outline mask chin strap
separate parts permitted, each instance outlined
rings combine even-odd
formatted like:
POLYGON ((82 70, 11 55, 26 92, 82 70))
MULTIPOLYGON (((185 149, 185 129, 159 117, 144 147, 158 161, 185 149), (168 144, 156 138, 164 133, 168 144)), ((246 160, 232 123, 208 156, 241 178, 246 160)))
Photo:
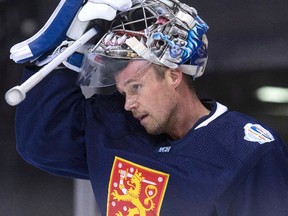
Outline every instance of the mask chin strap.
MULTIPOLYGON (((134 37, 130 37, 132 38, 127 39, 125 43, 135 52, 136 52, 138 56, 140 56, 146 60, 150 61, 156 64, 164 65, 170 68, 177 68, 178 66, 178 65, 169 61, 162 59, 162 61, 158 58, 152 53, 151 53, 149 49, 137 39, 134 37)), ((205 58, 198 59, 197 63, 199 64, 195 65, 187 65, 183 64, 178 67, 182 70, 182 72, 189 75, 193 77, 194 79, 203 75, 205 68, 205 62, 207 61, 207 57, 205 58)))
POLYGON ((184 73, 193 77, 193 79, 197 78, 203 75, 205 68, 204 66, 192 65, 180 65, 179 67, 183 73, 184 73))
MULTIPOLYGON (((189 75, 193 77, 193 79, 194 79, 203 75, 205 68, 206 63, 207 61, 207 57, 197 59, 197 65, 187 65, 183 64, 179 66, 178 65, 163 58, 160 60, 152 53, 151 53, 149 49, 136 38, 135 37, 131 37, 124 42, 139 56, 146 60, 150 61, 156 64, 163 65, 164 65, 170 68, 175 68, 179 67, 182 71, 184 73, 189 75)), ((206 42, 208 45, 208 42, 204 36, 203 42, 206 42)))
POLYGON ((137 55, 148 61, 150 61, 156 64, 165 65, 171 68, 175 68, 178 66, 172 63, 168 65, 167 65, 159 60, 150 50, 135 37, 132 37, 128 39, 125 42, 137 55))

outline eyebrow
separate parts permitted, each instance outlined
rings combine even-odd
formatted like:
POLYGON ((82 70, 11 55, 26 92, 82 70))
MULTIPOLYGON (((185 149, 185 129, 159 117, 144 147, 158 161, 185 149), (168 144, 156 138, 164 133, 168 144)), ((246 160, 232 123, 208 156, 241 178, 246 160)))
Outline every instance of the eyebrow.
MULTIPOLYGON (((129 84, 133 82, 135 82, 143 77, 143 76, 138 77, 140 78, 131 78, 125 81, 123 85, 123 87, 125 87, 129 84)), ((116 87, 119 93, 123 95, 125 95, 125 92, 121 90, 118 86, 117 84, 116 87)))
POLYGON ((141 67, 140 71, 138 71, 139 74, 136 73, 136 76, 138 77, 134 78, 133 77, 129 79, 124 82, 123 86, 126 86, 132 82, 140 80, 148 71, 152 65, 152 62, 150 62, 142 68, 141 67))
POLYGON ((128 80, 124 82, 123 86, 126 86, 131 83, 136 81, 141 80, 139 79, 143 77, 141 76, 142 77, 135 79, 137 78, 132 79, 134 78, 128 79, 128 80))
MULTIPOLYGON (((125 87, 129 84, 135 81, 140 80, 138 79, 140 78, 136 79, 131 78, 131 79, 126 80, 123 85, 123 87, 125 87)), ((118 86, 117 84, 116 86, 117 90, 122 94, 124 94, 124 90, 123 92, 118 86)))
MULTIPOLYGON (((138 74, 139 72, 138 76, 135 75, 130 78, 123 83, 124 88, 125 87, 129 84, 133 82, 135 82, 139 80, 145 75, 148 70, 152 66, 152 62, 150 62, 138 71, 138 74), (141 75, 140 76, 140 72, 144 72, 142 71, 146 72, 141 75), (136 76, 137 77, 136 78, 133 78, 134 77, 136 76)), ((117 87, 117 84, 116 86, 117 90, 121 93, 123 91, 119 91, 121 90, 117 87)))

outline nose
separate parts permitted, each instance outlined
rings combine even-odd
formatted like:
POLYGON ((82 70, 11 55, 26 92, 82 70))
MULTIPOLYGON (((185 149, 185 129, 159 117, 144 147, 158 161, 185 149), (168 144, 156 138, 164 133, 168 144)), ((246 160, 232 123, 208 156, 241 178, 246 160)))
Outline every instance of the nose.
POLYGON ((137 108, 138 104, 137 101, 137 97, 133 96, 127 96, 126 94, 124 109, 127 111, 131 111, 136 108, 137 108))

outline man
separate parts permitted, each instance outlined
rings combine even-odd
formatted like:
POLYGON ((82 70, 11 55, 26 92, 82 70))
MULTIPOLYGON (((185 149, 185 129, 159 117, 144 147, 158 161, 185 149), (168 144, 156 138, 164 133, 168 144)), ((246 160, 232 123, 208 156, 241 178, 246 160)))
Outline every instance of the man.
MULTIPOLYGON (((241 216, 286 215, 288 211, 288 153, 285 145, 273 130, 252 118, 236 112, 229 111, 226 107, 215 101, 198 99, 193 86, 193 80, 203 74, 207 58, 207 26, 198 16, 196 10, 176 1, 135 1, 130 9, 117 15, 108 31, 85 55, 80 77, 74 71, 61 67, 52 72, 47 78, 27 94, 27 99, 18 106, 16 115, 17 149, 21 156, 30 163, 48 172, 58 175, 76 178, 90 179, 96 199, 102 215, 158 215, 241 216), (79 86, 75 84, 77 79, 79 84, 96 88, 98 93, 85 100, 79 86), (114 92, 115 86, 120 93, 114 92)), ((24 80, 35 73, 35 69, 25 70, 24 80)))
POLYGON ((185 80, 183 76, 185 76, 179 68, 171 69, 152 64, 143 71, 135 73, 135 69, 139 68, 143 68, 143 64, 148 63, 144 61, 134 61, 118 75, 116 76, 116 80, 118 91, 126 96, 124 107, 126 111, 131 111, 134 117, 139 120, 141 124, 149 134, 167 134, 174 140, 181 139, 195 124, 200 118, 209 114, 209 111, 200 101, 193 90, 191 90, 190 82, 186 81, 188 79, 192 79, 189 77, 185 80))

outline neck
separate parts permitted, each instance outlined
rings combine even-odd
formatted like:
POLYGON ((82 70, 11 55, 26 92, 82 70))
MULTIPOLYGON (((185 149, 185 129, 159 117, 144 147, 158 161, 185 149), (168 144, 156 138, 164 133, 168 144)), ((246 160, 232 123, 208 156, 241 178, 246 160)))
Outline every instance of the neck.
POLYGON ((189 94, 189 97, 188 95, 179 97, 179 104, 176 109, 175 114, 174 123, 172 124, 172 128, 170 129, 168 134, 172 139, 176 140, 180 139, 185 136, 198 120, 204 116, 208 115, 210 112, 201 102, 195 94, 189 94))

